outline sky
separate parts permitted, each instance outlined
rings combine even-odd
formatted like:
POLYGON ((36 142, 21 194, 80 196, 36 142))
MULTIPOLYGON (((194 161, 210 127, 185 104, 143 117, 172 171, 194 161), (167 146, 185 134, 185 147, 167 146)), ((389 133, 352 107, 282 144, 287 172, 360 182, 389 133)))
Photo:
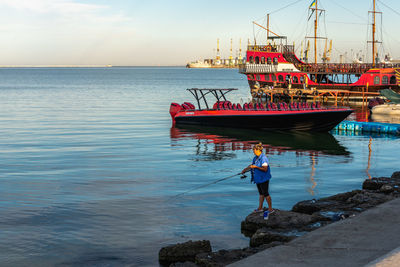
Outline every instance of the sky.
MULTIPOLYGON (((188 0, 4 0, 0 0, 0 65, 81 65, 168 66, 184 65, 188 62, 200 59, 215 57, 216 41, 219 37, 222 57, 229 57, 230 38, 233 38, 233 56, 237 55, 240 37, 244 51, 249 38, 253 43, 255 36, 259 44, 265 41, 265 31, 253 25, 252 20, 265 25, 265 15, 270 13, 270 26, 272 31, 287 36, 290 44, 294 42, 298 53, 305 35, 311 35, 312 19, 308 20, 308 8, 313 0, 255 0, 251 1, 225 0, 204 0, 200 1, 188 0)), ((320 17, 320 34, 334 40, 332 58, 337 61, 341 53, 350 59, 357 53, 365 55, 368 32, 368 12, 372 7, 372 0, 319 0, 319 6, 326 10, 325 15, 320 17)), ((378 39, 384 41, 380 54, 389 53, 393 58, 400 59, 400 35, 397 25, 400 18, 400 1, 390 0, 377 0, 378 11, 383 11, 382 21, 378 14, 378 39)), ((324 45, 322 40, 318 47, 323 49, 324 45)))

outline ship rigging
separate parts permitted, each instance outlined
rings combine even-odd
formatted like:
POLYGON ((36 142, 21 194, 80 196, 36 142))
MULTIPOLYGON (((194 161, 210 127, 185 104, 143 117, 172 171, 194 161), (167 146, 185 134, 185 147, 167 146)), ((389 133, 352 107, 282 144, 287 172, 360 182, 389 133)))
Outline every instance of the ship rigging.
POLYGON ((246 62, 239 65, 239 72, 246 75, 252 92, 263 92, 267 94, 271 88, 295 89, 302 94, 311 90, 313 94, 319 94, 318 90, 336 90, 336 96, 341 93, 374 93, 387 87, 399 92, 400 70, 400 65, 389 62, 379 62, 376 45, 381 42, 376 39, 376 16, 383 13, 376 11, 376 1, 373 0, 373 10, 368 13, 372 15, 372 39, 367 43, 371 44, 372 56, 372 63, 344 63, 341 59, 341 63, 331 63, 332 51, 332 40, 328 41, 328 38, 319 35, 318 29, 320 17, 326 11, 321 8, 320 1, 314 0, 308 8, 308 20, 314 17, 313 34, 304 36, 306 46, 303 53, 303 43, 301 47, 300 57, 296 56, 295 45, 288 45, 286 37, 277 33, 270 28, 270 14, 267 15, 267 27, 253 21, 254 25, 266 31, 266 43, 259 45, 255 40, 254 45, 249 45, 246 54, 246 62), (320 58, 322 62, 318 62, 318 40, 325 40, 325 49, 320 58), (313 40, 313 62, 309 64, 310 40, 313 40))

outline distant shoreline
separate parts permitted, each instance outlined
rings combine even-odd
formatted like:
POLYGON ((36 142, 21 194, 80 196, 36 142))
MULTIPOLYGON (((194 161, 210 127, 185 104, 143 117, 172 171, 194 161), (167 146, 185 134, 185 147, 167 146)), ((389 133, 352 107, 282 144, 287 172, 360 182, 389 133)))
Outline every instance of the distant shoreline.
POLYGON ((148 68, 161 67, 159 68, 168 67, 185 67, 185 65, 181 65, 161 66, 156 66, 158 65, 150 66, 121 66, 115 65, 117 66, 109 65, 0 65, 0 68, 116 68, 114 67, 123 68, 148 68))

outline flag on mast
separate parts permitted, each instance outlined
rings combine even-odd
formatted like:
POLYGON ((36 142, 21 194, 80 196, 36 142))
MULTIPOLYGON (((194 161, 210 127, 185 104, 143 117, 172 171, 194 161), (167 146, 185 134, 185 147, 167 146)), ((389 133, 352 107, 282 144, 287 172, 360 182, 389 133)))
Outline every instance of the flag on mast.
POLYGON ((316 4, 316 0, 312 0, 314 1, 312 2, 309 8, 315 8, 316 4))

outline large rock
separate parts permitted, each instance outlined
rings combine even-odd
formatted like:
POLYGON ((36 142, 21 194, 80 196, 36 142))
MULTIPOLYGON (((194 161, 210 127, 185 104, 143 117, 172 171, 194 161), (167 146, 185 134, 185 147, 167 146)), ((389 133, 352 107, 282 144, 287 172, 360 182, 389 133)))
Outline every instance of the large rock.
POLYGON ((371 179, 368 179, 363 182, 363 189, 369 190, 378 191, 385 193, 389 193, 396 192, 396 193, 400 192, 400 172, 396 172, 394 173, 393 173, 391 178, 387 177, 375 177, 371 179), (382 187, 385 186, 391 186, 394 190, 390 191, 384 190, 389 187, 382 187))
POLYGON ((176 244, 161 248, 159 252, 159 260, 160 264, 165 265, 169 265, 173 263, 180 262, 184 262, 189 261, 194 262, 197 254, 205 252, 211 252, 211 246, 209 240, 198 241, 194 241, 190 241, 183 243, 176 244))
POLYGON ((366 190, 379 190, 383 185, 390 184, 392 183, 392 179, 388 177, 375 177, 371 179, 366 179, 363 183, 362 188, 366 190))
POLYGON ((394 186, 390 185, 386 184, 388 185, 382 185, 380 189, 378 190, 381 192, 387 194, 389 194, 395 191, 395 190, 394 186))
POLYGON ((329 210, 334 211, 334 210, 338 211, 344 209, 347 205, 345 204, 348 199, 361 192, 361 190, 352 190, 354 191, 339 194, 332 196, 315 200, 317 199, 308 200, 299 202, 293 206, 292 211, 301 213, 310 214, 310 215, 316 212, 321 211, 329 210))
POLYGON ((288 211, 279 210, 275 210, 275 212, 269 215, 268 220, 264 220, 262 214, 258 213, 252 213, 246 217, 246 218, 241 224, 241 229, 244 234, 250 237, 259 229, 264 228, 273 229, 278 230, 282 232, 287 231, 292 231, 293 229, 300 230, 304 228, 308 225, 316 221, 315 217, 310 215, 304 214, 288 211))
POLYGON ((308 214, 310 215, 319 211, 326 209, 328 207, 335 206, 339 203, 336 201, 328 201, 312 199, 313 200, 309 200, 301 201, 295 204, 292 209, 293 212, 308 214))
POLYGON ((317 200, 316 199, 299 202, 293 206, 292 211, 308 214, 312 214, 314 216, 324 217, 332 221, 336 221, 342 218, 346 218, 390 200, 394 198, 394 196, 388 193, 395 187, 390 187, 386 184, 383 185, 375 186, 373 187, 378 189, 376 191, 366 190, 357 190, 328 197, 317 200))
POLYGON ((216 252, 208 253, 201 253, 196 256, 196 261, 195 261, 198 266, 211 267, 221 267, 240 260, 261 251, 271 247, 278 246, 284 243, 278 242, 272 242, 272 243, 265 245, 260 246, 256 248, 246 248, 240 249, 224 250, 220 250, 216 252))
POLYGON ((300 232, 296 230, 288 231, 279 231, 273 230, 266 228, 261 228, 256 231, 253 235, 250 240, 250 246, 253 247, 257 247, 262 245, 271 243, 275 241, 282 242, 288 242, 299 236, 303 235, 306 232, 300 232))
POLYGON ((346 204, 348 204, 348 207, 344 207, 343 210, 356 210, 363 211, 370 208, 374 207, 385 202, 393 199, 394 197, 390 195, 363 190, 355 195, 346 200, 346 204))
POLYGON ((400 181, 400 171, 397 171, 393 173, 391 177, 393 179, 399 179, 400 181))

